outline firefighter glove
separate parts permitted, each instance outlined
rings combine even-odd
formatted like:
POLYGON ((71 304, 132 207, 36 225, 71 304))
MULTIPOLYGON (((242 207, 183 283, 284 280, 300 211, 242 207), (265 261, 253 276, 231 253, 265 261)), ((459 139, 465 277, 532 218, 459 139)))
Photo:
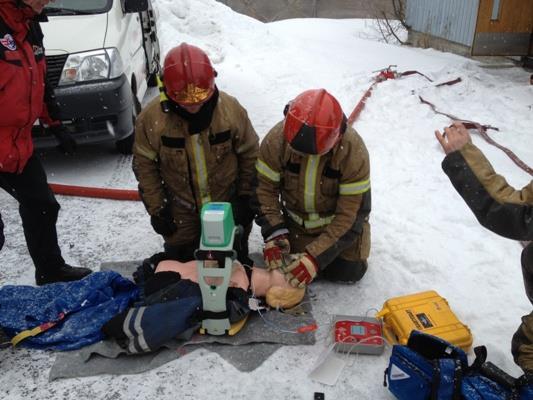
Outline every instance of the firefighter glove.
POLYGON ((296 257, 284 270, 286 279, 290 285, 296 288, 304 288, 316 277, 318 270, 318 266, 316 260, 309 253, 303 253, 296 256, 296 257))
POLYGON ((163 236, 170 236, 177 231, 177 227, 172 216, 170 206, 165 206, 156 214, 151 217, 151 224, 155 232, 163 236))
POLYGON ((263 254, 266 265, 268 270, 278 269, 284 265, 284 255, 288 255, 290 252, 290 243, 288 239, 287 235, 280 235, 271 239, 266 242, 263 250, 263 254))
POLYGON ((77 146, 76 142, 70 134, 64 125, 58 124, 59 125, 50 126, 49 130, 56 138, 58 142, 58 149, 65 154, 71 155, 75 153, 77 146))

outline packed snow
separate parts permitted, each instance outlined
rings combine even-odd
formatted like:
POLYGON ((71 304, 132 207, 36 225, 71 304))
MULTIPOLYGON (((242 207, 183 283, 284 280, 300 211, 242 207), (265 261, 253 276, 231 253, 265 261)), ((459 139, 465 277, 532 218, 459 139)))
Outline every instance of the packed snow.
MULTIPOLYGON (((260 138, 283 117, 283 106, 303 90, 323 87, 337 97, 348 115, 376 76, 375 71, 395 63, 399 71, 418 70, 438 83, 461 77, 461 84, 438 87, 417 75, 378 84, 355 126, 370 152, 373 206, 371 217, 372 248, 368 272, 362 281, 350 287, 317 281, 312 287, 314 313, 319 324, 316 346, 283 347, 251 373, 242 373, 215 354, 199 350, 154 370, 138 375, 101 376, 48 382, 48 372, 55 359, 55 353, 21 349, 0 352, 0 387, 2 399, 226 399, 311 399, 314 392, 324 392, 326 399, 392 399, 383 383, 383 372, 387 365, 390 348, 382 355, 351 357, 335 386, 325 386, 307 377, 331 334, 330 317, 334 314, 364 315, 380 308, 387 298, 433 289, 446 298, 458 317, 471 328, 476 345, 487 345, 490 360, 516 377, 521 373, 512 360, 509 344, 522 316, 532 310, 524 292, 520 267, 521 244, 498 236, 480 227, 439 166, 444 155, 432 132, 450 124, 450 119, 436 114, 418 99, 419 94, 443 111, 501 129, 489 132, 494 139, 513 150, 525 163, 532 163, 533 86, 529 85, 529 74, 521 68, 488 68, 481 62, 442 52, 390 45, 380 42, 370 20, 295 19, 265 24, 239 14, 213 0, 155 0, 159 15, 158 28, 163 54, 183 40, 207 50, 218 72, 217 85, 243 103, 260 138)), ((142 259, 162 249, 162 239, 154 233, 141 202, 123 202, 57 196, 62 208, 57 226, 62 252, 68 263, 98 269, 101 262, 142 259)), ((129 157, 119 156, 101 148, 81 149, 76 157, 66 158, 47 151, 43 156, 51 182, 133 189, 136 185, 129 157)), ((7 243, 1 253, 0 284, 34 284, 34 268, 27 252, 16 201, 3 191, 0 195, 7 243)), ((527 184, 532 178, 517 167, 506 155, 473 133, 473 142, 483 150, 498 171, 517 189, 527 184)), ((256 228, 251 239, 251 251, 261 251, 261 240, 256 228)))

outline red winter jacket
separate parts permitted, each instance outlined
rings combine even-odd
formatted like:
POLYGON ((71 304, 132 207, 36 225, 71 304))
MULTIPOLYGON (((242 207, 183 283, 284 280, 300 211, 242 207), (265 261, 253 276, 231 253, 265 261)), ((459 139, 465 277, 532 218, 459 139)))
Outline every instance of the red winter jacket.
POLYGON ((31 130, 34 123, 39 117, 48 116, 44 103, 45 81, 46 66, 42 41, 43 37, 38 22, 34 21, 35 13, 31 8, 24 6, 18 8, 16 0, 0 0, 0 172, 21 173, 33 152, 31 130))

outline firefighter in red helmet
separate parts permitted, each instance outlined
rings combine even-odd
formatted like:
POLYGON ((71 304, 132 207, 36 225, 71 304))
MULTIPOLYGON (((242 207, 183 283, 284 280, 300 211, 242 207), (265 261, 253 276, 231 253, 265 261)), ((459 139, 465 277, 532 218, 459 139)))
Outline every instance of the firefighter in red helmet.
POLYGON ((197 47, 183 43, 169 51, 165 58, 160 83, 160 97, 151 102, 139 116, 136 123, 133 168, 139 183, 139 192, 151 219, 151 223, 155 232, 163 236, 166 256, 184 262, 193 259, 193 251, 199 247, 200 231, 199 213, 203 204, 213 201, 232 202, 235 221, 244 228, 244 234, 235 242, 239 260, 244 263, 249 263, 247 242, 253 220, 250 202, 255 163, 259 146, 259 140, 245 110, 236 99, 218 89, 215 83, 216 72, 205 52, 197 47))
POLYGON ((370 229, 368 221, 371 207, 370 199, 369 157, 364 142, 354 129, 346 125, 346 118, 337 100, 324 89, 304 91, 286 106, 284 120, 275 125, 262 141, 256 167, 258 179, 253 202, 257 213, 256 222, 260 225, 265 242, 264 249, 264 258, 269 269, 281 268, 285 272, 287 280, 295 287, 304 287, 318 276, 331 281, 355 282, 361 279, 367 270, 367 260, 370 248, 370 229))

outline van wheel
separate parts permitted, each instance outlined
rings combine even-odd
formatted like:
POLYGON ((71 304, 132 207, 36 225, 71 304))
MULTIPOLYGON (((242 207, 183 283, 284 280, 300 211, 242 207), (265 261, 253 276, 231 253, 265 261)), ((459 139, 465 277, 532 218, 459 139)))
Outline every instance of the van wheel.
POLYGON ((119 153, 124 155, 128 155, 132 154, 133 150, 134 138, 134 133, 131 134, 123 139, 116 141, 115 146, 116 144, 116 148, 119 153))
POLYGON ((134 129, 132 133, 128 136, 120 140, 116 141, 115 145, 118 152, 124 155, 128 155, 132 154, 133 150, 134 141, 135 135, 135 124, 137 115, 141 112, 141 106, 135 94, 132 94, 133 100, 132 114, 132 118, 134 129))

